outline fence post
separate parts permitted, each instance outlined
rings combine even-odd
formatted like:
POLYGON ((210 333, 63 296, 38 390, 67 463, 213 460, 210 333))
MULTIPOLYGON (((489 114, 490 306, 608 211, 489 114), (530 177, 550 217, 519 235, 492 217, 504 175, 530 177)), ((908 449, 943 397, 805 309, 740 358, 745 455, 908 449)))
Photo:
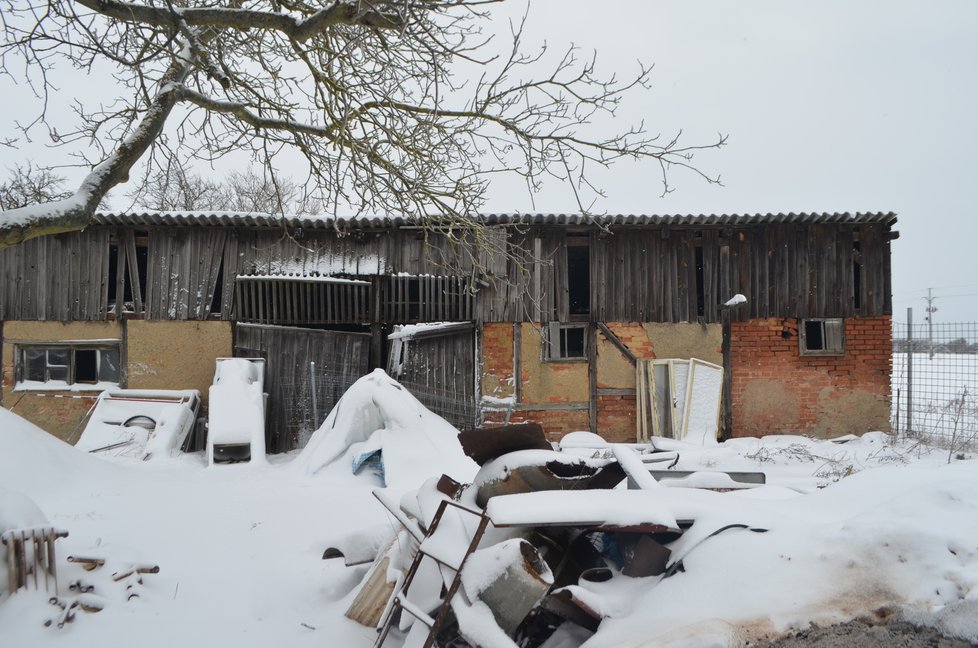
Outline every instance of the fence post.
POLYGON ((909 437, 912 429, 913 385, 912 387, 913 371, 913 312, 912 307, 908 307, 907 312, 907 376, 906 399, 907 405, 906 428, 906 432, 909 437))
POLYGON ((319 426, 321 422, 319 419, 318 398, 315 368, 315 362, 309 362, 310 370, 311 401, 312 405, 313 424, 312 428, 314 432, 319 426))

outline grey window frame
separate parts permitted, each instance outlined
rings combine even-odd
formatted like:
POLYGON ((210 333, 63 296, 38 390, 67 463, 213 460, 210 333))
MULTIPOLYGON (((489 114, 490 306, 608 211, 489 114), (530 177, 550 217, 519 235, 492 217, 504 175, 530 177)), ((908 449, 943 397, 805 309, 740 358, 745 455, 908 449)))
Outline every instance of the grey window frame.
POLYGON ((80 385, 94 386, 101 384, 123 385, 122 353, 121 342, 81 341, 33 342, 19 342, 14 344, 15 376, 15 387, 21 389, 31 389, 26 383, 45 385, 52 382, 62 382, 59 378, 52 379, 50 375, 51 368, 66 368, 67 380, 62 381, 69 387, 80 385), (80 351, 96 351, 96 382, 78 382, 76 374, 77 366, 76 355, 80 351), (45 351, 44 381, 32 380, 27 377, 27 353, 33 351, 45 351), (117 356, 117 381, 101 380, 103 357, 103 351, 115 351, 117 356), (46 354, 51 351, 62 351, 67 354, 67 363, 52 365, 46 354))
POLYGON ((589 338, 588 332, 589 324, 573 322, 569 323, 557 322, 552 322, 545 325, 543 331, 543 362, 587 362, 589 338), (570 330, 582 330, 583 340, 582 356, 567 356, 562 354, 566 351, 566 332, 570 330))
POLYGON ((844 356, 846 351, 845 338, 845 323, 844 318, 807 318, 799 320, 799 352, 801 356, 844 356), (807 328, 809 323, 819 323, 822 329, 823 349, 809 349, 808 344, 807 328))

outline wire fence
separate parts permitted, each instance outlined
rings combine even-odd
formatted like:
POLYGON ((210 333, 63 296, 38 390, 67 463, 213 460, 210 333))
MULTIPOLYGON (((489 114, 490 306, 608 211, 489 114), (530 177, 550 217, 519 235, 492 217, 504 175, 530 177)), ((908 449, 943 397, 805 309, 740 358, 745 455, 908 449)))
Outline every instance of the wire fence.
POLYGON ((912 437, 925 438, 953 450, 975 447, 978 443, 978 323, 913 323, 912 314, 908 314, 908 322, 893 322, 892 412, 891 424, 894 431, 912 437))
POLYGON ((480 419, 479 405, 471 397, 465 398, 455 391, 439 389, 405 380, 400 383, 409 390, 425 407, 443 418, 460 430, 478 427, 480 419))
POLYGON ((322 424, 340 398, 346 391, 360 376, 349 373, 337 373, 310 363, 307 378, 296 381, 283 382, 279 388, 284 397, 278 405, 281 409, 275 418, 284 425, 290 446, 294 448, 301 448, 305 446, 312 435, 322 424))

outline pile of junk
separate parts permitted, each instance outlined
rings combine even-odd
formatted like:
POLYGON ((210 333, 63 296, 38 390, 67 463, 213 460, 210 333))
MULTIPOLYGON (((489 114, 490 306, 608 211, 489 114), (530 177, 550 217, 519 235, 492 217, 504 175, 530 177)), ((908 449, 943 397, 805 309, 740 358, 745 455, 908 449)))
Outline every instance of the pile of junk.
POLYGON ((347 565, 371 563, 345 616, 378 631, 376 646, 462 646, 535 648, 545 643, 560 629, 583 639, 597 631, 607 613, 605 596, 621 578, 668 578, 684 570, 683 557, 707 539, 730 529, 759 533, 766 530, 737 521, 717 521, 714 515, 706 525, 695 524, 698 514, 717 493, 757 487, 766 483, 764 473, 674 470, 683 444, 663 438, 640 444, 615 444, 589 432, 572 432, 555 444, 548 441, 540 425, 530 423, 459 432, 462 450, 481 467, 471 484, 460 484, 445 474, 398 498, 382 488, 373 493, 398 524, 386 543, 366 543, 354 535, 327 549, 323 557, 344 560, 347 565))

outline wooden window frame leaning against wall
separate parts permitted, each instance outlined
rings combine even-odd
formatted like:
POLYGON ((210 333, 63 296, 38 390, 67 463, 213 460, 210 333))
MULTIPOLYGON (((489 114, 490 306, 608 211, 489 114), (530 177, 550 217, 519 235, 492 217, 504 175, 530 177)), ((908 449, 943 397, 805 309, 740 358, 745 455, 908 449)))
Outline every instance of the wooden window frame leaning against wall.
POLYGON ((800 356, 845 356, 845 323, 843 318, 810 318, 799 320, 799 342, 800 356))
POLYGON ((102 390, 107 386, 119 386, 121 382, 121 344, 117 341, 97 342, 84 340, 80 341, 63 341, 16 343, 14 349, 16 386, 16 391, 47 390, 54 388, 65 388, 102 390), (81 358, 81 354, 94 353, 91 358, 81 358), (79 371, 85 371, 86 375, 79 380, 79 371), (87 376, 89 370, 93 372, 94 381, 87 376), (114 367, 111 360, 114 355, 114 367))

